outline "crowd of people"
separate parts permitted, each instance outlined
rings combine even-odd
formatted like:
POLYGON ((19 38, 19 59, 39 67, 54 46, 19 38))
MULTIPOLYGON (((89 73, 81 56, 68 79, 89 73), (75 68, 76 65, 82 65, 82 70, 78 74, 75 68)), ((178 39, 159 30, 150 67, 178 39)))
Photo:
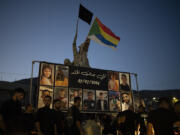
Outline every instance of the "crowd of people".
MULTIPOLYGON (((118 114, 106 113, 101 113, 97 114, 93 113, 81 113, 79 109, 81 102, 81 97, 74 97, 74 103, 70 109, 66 112, 62 112, 62 101, 59 99, 54 100, 53 110, 50 106, 52 101, 52 97, 48 95, 44 96, 43 100, 44 106, 43 106, 37 110, 30 104, 26 106, 25 110, 22 109, 21 102, 25 95, 24 89, 18 88, 14 90, 12 98, 4 102, 1 107, 0 114, 0 135, 64 135, 180 135, 180 102, 176 102, 173 106, 168 98, 160 98, 157 107, 150 110, 144 106, 140 105, 138 110, 139 111, 135 112, 133 107, 129 106, 127 110, 119 112, 118 114)), ((101 97, 103 95, 100 93, 101 97)))

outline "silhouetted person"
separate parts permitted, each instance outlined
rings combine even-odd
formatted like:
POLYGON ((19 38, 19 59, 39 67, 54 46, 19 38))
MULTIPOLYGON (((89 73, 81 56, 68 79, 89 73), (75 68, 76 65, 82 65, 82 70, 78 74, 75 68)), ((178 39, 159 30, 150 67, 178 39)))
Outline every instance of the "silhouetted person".
POLYGON ((73 124, 72 129, 71 127, 72 133, 74 135, 83 135, 83 130, 81 126, 81 118, 79 109, 81 101, 81 98, 79 97, 75 97, 74 100, 74 104, 71 109, 72 109, 73 124))
POLYGON ((16 120, 21 118, 23 115, 22 111, 21 102, 23 100, 25 93, 23 89, 21 88, 16 88, 14 91, 12 98, 4 102, 2 105, 0 113, 1 113, 1 122, 0 120, 1 124, 0 125, 5 129, 3 130, 10 131, 13 127, 12 123, 17 121, 16 120))
POLYGON ((117 116, 117 118, 113 124, 114 131, 114 135, 118 132, 118 135, 125 135, 127 128, 126 130, 127 126, 126 128, 125 125, 126 116, 124 112, 119 112, 117 116))
POLYGON ((53 110, 49 108, 51 107, 50 106, 52 98, 50 96, 46 96, 44 99, 44 107, 39 109, 37 112, 36 125, 38 132, 38 134, 43 135, 54 135, 56 130, 55 125, 55 114, 53 110))
POLYGON ((150 112, 148 116, 147 134, 148 135, 152 135, 153 130, 154 128, 155 135, 173 135, 173 122, 175 122, 176 118, 176 117, 175 113, 171 110, 170 109, 170 102, 168 98, 161 98, 159 99, 158 108, 150 112))
POLYGON ((111 115, 107 114, 106 113, 103 117, 102 121, 104 128, 102 132, 103 134, 104 135, 112 134, 113 132, 113 128, 111 124, 112 123, 112 119, 111 115))
POLYGON ((129 106, 129 109, 125 111, 124 111, 126 119, 125 120, 124 124, 126 131, 125 129, 123 135, 134 135, 135 133, 136 130, 137 132, 137 125, 138 127, 137 122, 137 114, 133 111, 133 107, 131 106, 129 106))
POLYGON ((64 115, 61 111, 61 101, 59 99, 55 99, 57 100, 54 100, 54 109, 53 109, 55 113, 56 121, 57 134, 60 135, 62 135, 64 132, 64 115))
POLYGON ((24 113, 25 125, 28 132, 28 135, 32 135, 32 133, 36 131, 35 128, 35 115, 33 106, 30 104, 29 103, 26 107, 26 109, 24 113))
POLYGON ((145 109, 142 105, 140 106, 139 107, 139 111, 138 109, 137 118, 138 116, 137 122, 140 127, 139 132, 140 130, 140 135, 145 135, 146 133, 146 128, 145 121, 144 120, 146 116, 147 118, 147 115, 145 111, 145 109))

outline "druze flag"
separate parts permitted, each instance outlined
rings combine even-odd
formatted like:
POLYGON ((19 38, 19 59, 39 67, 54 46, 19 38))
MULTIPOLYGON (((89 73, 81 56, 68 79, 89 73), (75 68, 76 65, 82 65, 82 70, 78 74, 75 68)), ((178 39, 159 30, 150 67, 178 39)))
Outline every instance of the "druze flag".
POLYGON ((89 32, 88 37, 89 39, 93 40, 99 44, 108 46, 112 48, 117 48, 117 46, 120 40, 120 37, 116 36, 110 29, 103 24, 102 24, 100 20, 96 17, 89 32))

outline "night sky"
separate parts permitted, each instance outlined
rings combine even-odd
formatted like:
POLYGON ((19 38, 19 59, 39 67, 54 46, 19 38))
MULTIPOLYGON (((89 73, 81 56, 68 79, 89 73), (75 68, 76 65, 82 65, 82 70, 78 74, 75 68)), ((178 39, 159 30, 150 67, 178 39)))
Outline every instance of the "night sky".
MULTIPOLYGON (((150 89, 155 90, 160 89, 171 89, 180 88, 180 52, 180 0, 82 0, 81 3, 87 8, 94 13, 94 17, 96 16, 117 35, 121 38, 117 50, 97 44, 93 41, 91 41, 88 54, 89 60, 91 67, 102 69, 131 72, 138 74, 139 85, 140 89, 150 89)), ((37 60, 63 64, 64 59, 68 58, 72 61, 73 59, 72 44, 75 33, 79 5, 80 1, 76 0, 0 0, 0 72, 11 73, 26 74, 28 75, 22 76, 26 78, 30 77, 32 60, 37 60)), ((81 20, 79 20, 79 29, 77 45, 80 45, 85 39, 91 26, 81 20)), ((36 66, 35 75, 37 74, 38 66, 36 66)), ((10 76, 7 80, 12 80, 10 76)))

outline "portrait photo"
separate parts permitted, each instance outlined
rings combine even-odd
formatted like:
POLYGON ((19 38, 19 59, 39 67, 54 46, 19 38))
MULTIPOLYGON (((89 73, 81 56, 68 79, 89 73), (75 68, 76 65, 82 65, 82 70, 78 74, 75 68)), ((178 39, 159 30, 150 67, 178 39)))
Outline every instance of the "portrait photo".
POLYGON ((109 91, 109 105, 110 111, 119 111, 117 112, 121 111, 121 103, 120 96, 120 92, 109 91))
POLYGON ((41 66, 40 74, 40 85, 48 85, 52 86, 54 82, 54 65, 53 64, 41 63, 41 64, 40 68, 41 66))
POLYGON ((73 106, 71 105, 74 105, 74 98, 76 97, 80 97, 81 99, 80 109, 82 109, 82 89, 69 89, 69 108, 73 106))
POLYGON ((126 91, 130 91, 130 74, 124 73, 119 73, 120 85, 120 90, 126 91))
POLYGON ((54 91, 54 99, 59 99, 61 101, 62 105, 61 106, 61 110, 67 110, 68 108, 68 88, 58 87, 56 87, 54 91))
POLYGON ((129 92, 123 91, 125 92, 121 92, 122 108, 122 111, 128 110, 130 108, 128 107, 133 107, 132 101, 132 97, 131 92, 129 92))
POLYGON ((55 86, 68 86, 68 67, 63 65, 56 65, 55 81, 55 86))
POLYGON ((108 75, 109 79, 108 80, 108 90, 117 91, 119 91, 119 77, 118 72, 109 72, 108 75))
POLYGON ((108 110, 108 91, 98 90, 96 90, 96 110, 99 111, 104 111, 108 110))
POLYGON ((95 109, 96 104, 95 99, 95 90, 88 90, 84 89, 83 92, 83 110, 88 111, 96 110, 95 109))
POLYGON ((50 108, 52 108, 53 94, 53 88, 49 86, 40 86, 39 90, 38 103, 38 108, 41 108, 45 106, 44 103, 44 98, 47 96, 51 96, 52 100, 50 106, 50 108))

